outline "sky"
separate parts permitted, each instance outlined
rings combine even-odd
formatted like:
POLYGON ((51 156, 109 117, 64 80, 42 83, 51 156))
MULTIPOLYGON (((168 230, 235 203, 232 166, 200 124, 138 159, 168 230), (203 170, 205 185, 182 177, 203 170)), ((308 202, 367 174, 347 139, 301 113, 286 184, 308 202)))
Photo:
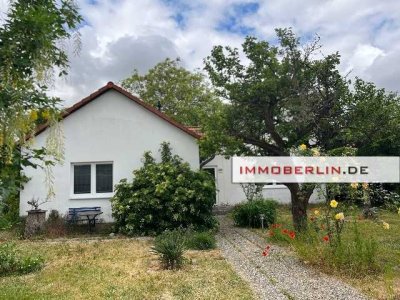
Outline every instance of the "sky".
MULTIPOLYGON (((183 65, 190 70, 203 69, 203 59, 208 56, 214 45, 228 45, 239 48, 246 35, 252 35, 271 42, 277 41, 273 28, 292 27, 295 33, 306 43, 316 34, 320 36, 324 55, 339 51, 342 58, 340 68, 344 75, 350 72, 351 77, 357 76, 392 91, 400 91, 400 0, 277 0, 255 1, 233 0, 186 0, 78 0, 77 4, 85 21, 80 25, 81 49, 78 55, 73 55, 73 42, 66 45, 70 55, 70 66, 69 75, 64 78, 56 78, 50 89, 51 94, 62 98, 67 106, 85 97, 110 81, 117 83, 131 74, 134 68, 143 73, 165 58, 181 58, 183 65)), ((0 0, 0 11, 4 14, 7 0, 0 0)))

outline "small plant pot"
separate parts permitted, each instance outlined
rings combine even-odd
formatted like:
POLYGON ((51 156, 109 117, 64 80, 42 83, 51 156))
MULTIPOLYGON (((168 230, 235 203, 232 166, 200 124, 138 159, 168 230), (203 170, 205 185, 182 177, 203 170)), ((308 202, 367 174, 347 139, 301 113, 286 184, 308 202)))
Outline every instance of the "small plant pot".
POLYGON ((28 215, 26 219, 26 221, 24 235, 25 238, 29 238, 43 231, 44 227, 45 227, 46 215, 47 210, 36 209, 38 210, 31 210, 27 211, 28 215))

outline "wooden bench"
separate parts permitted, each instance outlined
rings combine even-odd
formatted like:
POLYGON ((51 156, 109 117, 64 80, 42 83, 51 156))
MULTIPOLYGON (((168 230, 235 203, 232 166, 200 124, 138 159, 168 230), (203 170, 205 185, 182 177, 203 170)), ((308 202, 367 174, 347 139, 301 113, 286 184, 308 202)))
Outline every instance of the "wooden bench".
POLYGON ((95 226, 96 222, 98 216, 104 212, 101 211, 101 207, 80 207, 78 208, 69 208, 68 213, 68 222, 72 224, 76 224, 81 221, 87 221, 88 223, 88 228, 90 233, 95 226))

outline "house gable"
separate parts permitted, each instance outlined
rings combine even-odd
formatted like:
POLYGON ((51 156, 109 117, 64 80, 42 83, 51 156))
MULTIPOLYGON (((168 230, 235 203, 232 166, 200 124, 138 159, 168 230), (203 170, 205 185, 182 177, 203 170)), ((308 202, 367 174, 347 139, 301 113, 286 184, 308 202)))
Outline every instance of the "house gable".
MULTIPOLYGON (((107 84, 95 92, 68 108, 62 113, 61 118, 64 119, 96 99, 100 96, 109 91, 113 90, 125 96, 130 100, 136 103, 145 109, 157 116, 171 125, 176 127, 195 138, 200 140, 201 135, 176 121, 166 115, 152 106, 146 103, 142 100, 120 87, 116 85, 112 82, 108 82, 107 84)), ((38 135, 44 131, 50 125, 46 123, 38 127, 36 131, 35 130, 35 135, 38 135)))

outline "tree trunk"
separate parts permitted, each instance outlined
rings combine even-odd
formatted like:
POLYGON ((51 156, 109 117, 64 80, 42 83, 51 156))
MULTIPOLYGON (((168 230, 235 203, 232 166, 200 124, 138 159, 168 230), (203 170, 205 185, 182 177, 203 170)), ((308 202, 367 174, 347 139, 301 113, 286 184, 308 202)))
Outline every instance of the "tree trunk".
POLYGON ((291 191, 291 207, 293 224, 295 228, 296 231, 303 231, 306 229, 307 225, 307 216, 308 198, 306 202, 302 197, 298 194, 300 193, 292 193, 291 191))
POLYGON ((291 207, 293 224, 296 231, 304 231, 307 227, 307 213, 308 203, 311 196, 313 192, 315 185, 313 184, 303 184, 300 188, 300 185, 296 183, 289 183, 285 184, 289 189, 291 194, 291 207))

